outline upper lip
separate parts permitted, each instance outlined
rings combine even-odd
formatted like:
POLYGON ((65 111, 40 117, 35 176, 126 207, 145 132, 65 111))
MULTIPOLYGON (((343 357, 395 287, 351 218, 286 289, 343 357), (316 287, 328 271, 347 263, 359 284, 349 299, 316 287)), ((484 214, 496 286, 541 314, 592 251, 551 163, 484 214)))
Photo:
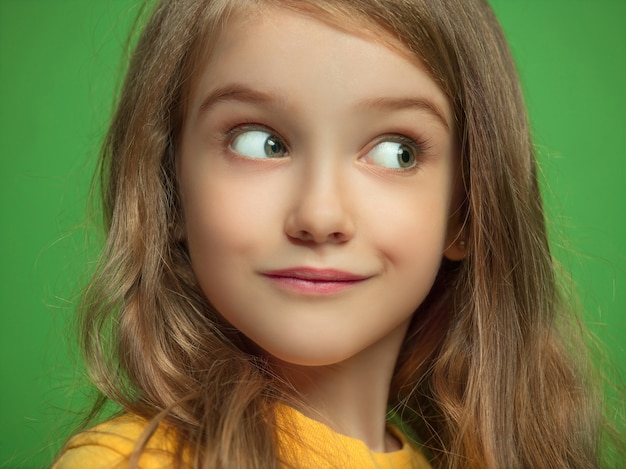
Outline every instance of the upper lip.
POLYGON ((350 272, 334 269, 322 269, 307 267, 294 267, 296 268, 291 268, 275 270, 263 272, 263 275, 273 277, 281 277, 315 281, 342 282, 364 280, 371 276, 355 274, 350 272))

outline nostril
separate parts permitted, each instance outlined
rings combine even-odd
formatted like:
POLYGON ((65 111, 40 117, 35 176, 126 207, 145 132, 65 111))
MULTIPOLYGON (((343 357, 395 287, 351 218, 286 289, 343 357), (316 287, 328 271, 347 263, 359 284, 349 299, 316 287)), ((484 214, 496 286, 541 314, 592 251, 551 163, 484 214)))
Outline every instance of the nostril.
POLYGON ((344 207, 331 201, 319 200, 319 197, 313 197, 308 192, 306 200, 300 201, 287 214, 284 226, 284 232, 291 240, 300 243, 346 243, 354 234, 354 226, 348 210, 344 207))
POLYGON ((302 241, 312 241, 314 240, 314 236, 309 232, 305 230, 298 230, 293 237, 298 239, 302 241))
POLYGON ((347 236, 343 233, 339 231, 332 232, 327 235, 317 237, 312 233, 306 230, 300 230, 292 234, 288 234, 289 237, 294 240, 301 243, 322 243, 324 242, 341 243, 347 240, 347 236))

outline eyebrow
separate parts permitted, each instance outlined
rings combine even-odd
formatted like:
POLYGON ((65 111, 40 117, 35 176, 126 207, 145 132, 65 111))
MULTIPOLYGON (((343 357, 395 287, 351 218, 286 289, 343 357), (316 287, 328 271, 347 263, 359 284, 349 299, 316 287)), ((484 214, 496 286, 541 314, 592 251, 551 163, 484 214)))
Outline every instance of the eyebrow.
POLYGON ((241 84, 234 83, 216 89, 210 92, 202 101, 199 107, 198 114, 201 115, 217 103, 225 101, 236 101, 240 102, 262 104, 275 103, 284 104, 286 100, 280 95, 253 89, 241 84))
POLYGON ((380 98, 368 99, 359 105, 365 109, 374 109, 384 111, 392 110, 415 109, 426 112, 432 116, 437 120, 448 130, 450 130, 450 126, 443 111, 432 101, 425 98, 401 97, 397 98, 393 97, 384 97, 380 98))
MULTIPOLYGON (((218 88, 210 92, 202 101, 197 112, 200 116, 206 112, 217 103, 225 101, 235 101, 245 103, 263 104, 276 103, 280 106, 286 106, 286 98, 279 94, 254 89, 242 84, 236 83, 232 83, 218 88)), ((418 97, 382 97, 370 99, 361 102, 356 106, 366 110, 370 109, 386 111, 409 109, 415 109, 426 112, 432 116, 442 124, 446 130, 450 130, 450 126, 439 106, 429 99, 418 97)))

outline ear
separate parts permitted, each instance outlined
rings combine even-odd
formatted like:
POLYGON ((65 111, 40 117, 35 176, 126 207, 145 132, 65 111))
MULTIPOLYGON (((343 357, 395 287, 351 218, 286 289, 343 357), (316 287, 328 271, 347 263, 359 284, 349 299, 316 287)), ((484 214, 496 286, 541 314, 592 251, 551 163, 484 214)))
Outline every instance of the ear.
POLYGON ((456 232, 455 236, 448 236, 446 240, 446 247, 443 253, 444 257, 451 261, 461 261, 466 257, 467 253, 467 241, 461 230, 461 232, 456 232))
POLYGON ((467 256, 468 250, 468 240, 469 236, 468 217, 469 210, 467 197, 468 191, 464 182, 465 178, 462 175, 462 168, 459 157, 459 167, 455 168, 455 174, 453 180, 453 193, 450 207, 445 244, 443 255, 448 260, 457 262, 462 260, 467 256))
POLYGON ((445 248, 443 253, 444 257, 451 261, 461 261, 467 256, 468 250, 468 240, 469 236, 466 217, 462 215, 463 210, 456 210, 449 219, 445 244, 445 248))

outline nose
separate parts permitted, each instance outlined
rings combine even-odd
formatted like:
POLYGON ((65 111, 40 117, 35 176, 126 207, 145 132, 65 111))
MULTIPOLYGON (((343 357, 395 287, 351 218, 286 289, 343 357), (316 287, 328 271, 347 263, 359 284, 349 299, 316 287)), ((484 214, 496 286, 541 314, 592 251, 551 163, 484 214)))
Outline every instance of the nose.
POLYGON ((295 184, 293 201, 288 212, 285 222, 285 232, 290 239, 301 242, 316 244, 330 243, 337 244, 344 243, 353 238, 355 231, 353 216, 350 204, 351 194, 337 168, 321 167, 313 168, 309 167, 302 168, 302 174, 295 184))

